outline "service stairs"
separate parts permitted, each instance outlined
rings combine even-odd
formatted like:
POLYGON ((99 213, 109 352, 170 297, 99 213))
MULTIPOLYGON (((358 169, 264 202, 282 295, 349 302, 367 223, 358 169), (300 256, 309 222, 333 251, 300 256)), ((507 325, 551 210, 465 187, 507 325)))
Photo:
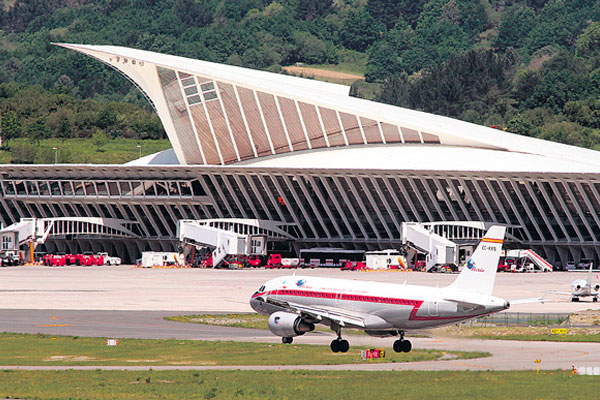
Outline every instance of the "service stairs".
POLYGON ((453 242, 427 228, 422 223, 408 222, 404 222, 402 225, 401 239, 403 244, 414 249, 419 252, 426 255, 425 269, 428 271, 438 266, 447 265, 458 265, 458 246, 453 242))
POLYGON ((528 260, 534 264, 539 270, 544 272, 553 270, 553 266, 549 263, 543 258, 530 248, 525 250, 510 250, 506 251, 506 257, 510 257, 520 259, 524 258, 528 260))

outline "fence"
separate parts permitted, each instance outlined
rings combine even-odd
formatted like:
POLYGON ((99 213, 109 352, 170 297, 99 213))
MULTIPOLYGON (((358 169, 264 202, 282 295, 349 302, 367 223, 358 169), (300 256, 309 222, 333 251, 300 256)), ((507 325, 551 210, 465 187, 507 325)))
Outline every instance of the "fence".
POLYGON ((472 326, 480 326, 484 327, 489 326, 536 326, 540 327, 557 326, 571 327, 570 318, 570 314, 566 313, 532 313, 510 312, 503 312, 471 320, 466 322, 467 325, 472 326))

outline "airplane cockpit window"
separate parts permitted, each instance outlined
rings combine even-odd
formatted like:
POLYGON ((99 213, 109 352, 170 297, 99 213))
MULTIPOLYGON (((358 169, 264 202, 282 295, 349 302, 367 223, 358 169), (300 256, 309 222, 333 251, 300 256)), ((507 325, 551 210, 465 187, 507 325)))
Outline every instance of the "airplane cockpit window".
POLYGON ((261 292, 265 290, 265 286, 264 285, 260 287, 258 291, 259 292, 261 292))

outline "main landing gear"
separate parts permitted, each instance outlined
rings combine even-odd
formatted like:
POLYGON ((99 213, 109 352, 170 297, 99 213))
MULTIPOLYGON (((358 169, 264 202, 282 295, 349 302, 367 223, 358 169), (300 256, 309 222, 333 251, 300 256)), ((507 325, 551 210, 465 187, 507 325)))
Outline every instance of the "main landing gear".
POLYGON ((335 352, 340 352, 344 353, 348 351, 349 349, 349 341, 345 340, 340 337, 337 337, 339 338, 333 340, 330 345, 332 351, 335 352))
POLYGON ((287 344, 291 344, 293 341, 293 337, 282 337, 282 343, 287 344))
POLYGON ((412 345, 410 341, 404 339, 404 332, 400 330, 400 339, 394 341, 393 346, 393 350, 396 352, 410 352, 412 348, 412 345))

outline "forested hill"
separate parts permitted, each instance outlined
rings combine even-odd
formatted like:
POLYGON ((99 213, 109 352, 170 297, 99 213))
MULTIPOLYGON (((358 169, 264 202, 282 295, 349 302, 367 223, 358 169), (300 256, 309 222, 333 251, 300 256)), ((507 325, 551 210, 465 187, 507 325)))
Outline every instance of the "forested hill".
POLYGON ((160 137, 163 133, 156 116, 151 116, 144 99, 127 80, 95 60, 52 45, 50 41, 118 45, 280 72, 282 66, 300 63, 364 74, 367 81, 353 84, 352 94, 424 111, 445 115, 522 134, 600 149, 600 1, 589 0, 236 0, 0 0, 0 109, 3 113, 2 134, 6 140, 26 135, 39 139, 47 136, 88 137, 101 130, 111 137, 160 137))

